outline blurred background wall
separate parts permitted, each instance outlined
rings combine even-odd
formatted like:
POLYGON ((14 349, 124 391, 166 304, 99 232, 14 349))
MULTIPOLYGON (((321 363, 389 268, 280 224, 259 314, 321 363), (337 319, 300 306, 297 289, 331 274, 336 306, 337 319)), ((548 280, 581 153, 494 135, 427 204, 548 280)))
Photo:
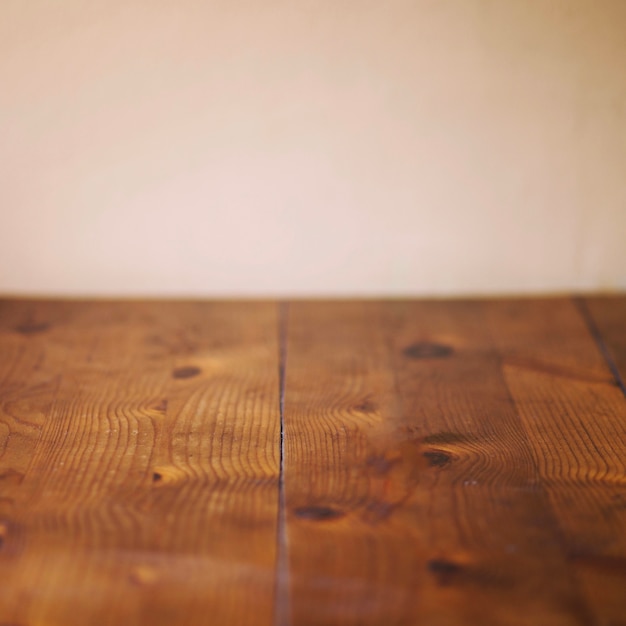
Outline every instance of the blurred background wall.
POLYGON ((0 292, 36 294, 239 295, 276 294, 445 294, 626 288, 626 2, 620 0, 0 0, 0 292))

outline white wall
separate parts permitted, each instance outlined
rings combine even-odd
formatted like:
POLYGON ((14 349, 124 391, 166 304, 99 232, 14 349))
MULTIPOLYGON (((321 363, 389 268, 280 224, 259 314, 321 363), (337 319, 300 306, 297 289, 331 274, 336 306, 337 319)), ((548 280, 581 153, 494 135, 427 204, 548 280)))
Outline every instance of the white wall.
POLYGON ((626 1, 616 0, 0 0, 0 292, 76 294, 426 294, 626 288, 626 1))

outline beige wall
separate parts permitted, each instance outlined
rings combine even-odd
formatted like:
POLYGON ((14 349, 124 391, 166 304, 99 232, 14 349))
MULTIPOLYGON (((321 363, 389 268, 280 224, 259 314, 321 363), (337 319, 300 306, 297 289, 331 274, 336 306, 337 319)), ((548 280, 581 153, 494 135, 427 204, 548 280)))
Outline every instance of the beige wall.
POLYGON ((221 0, 0 0, 0 292, 83 294, 446 293, 626 287, 626 0, 221 0))

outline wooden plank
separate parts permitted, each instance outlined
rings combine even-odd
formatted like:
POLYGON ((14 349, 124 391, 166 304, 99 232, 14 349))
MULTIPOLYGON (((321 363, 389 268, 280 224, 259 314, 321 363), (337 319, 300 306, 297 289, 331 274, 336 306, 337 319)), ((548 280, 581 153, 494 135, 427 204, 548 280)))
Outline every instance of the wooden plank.
POLYGON ((268 624, 272 622, 279 467, 279 435, 277 309, 273 303, 51 303, 26 301, 0 304, 0 448, 1 478, 0 623, 57 625, 184 624, 268 624))
POLYGON ((583 315, 587 318, 588 324, 598 343, 600 348, 605 354, 607 361, 623 391, 626 395, 626 295, 616 296, 596 297, 580 299, 580 303, 583 315))
POLYGON ((546 493, 539 482, 533 453, 505 385, 499 356, 485 327, 481 304, 456 302, 370 302, 298 303, 291 305, 288 328, 286 385, 284 402, 286 521, 291 602, 291 624, 318 624, 590 624, 567 562, 546 493))
POLYGON ((529 438, 535 460, 561 530, 569 561, 581 583, 594 616, 594 624, 626 624, 626 401, 578 309, 570 299, 550 300, 530 300, 493 302, 485 305, 489 327, 499 346, 506 380, 529 438))

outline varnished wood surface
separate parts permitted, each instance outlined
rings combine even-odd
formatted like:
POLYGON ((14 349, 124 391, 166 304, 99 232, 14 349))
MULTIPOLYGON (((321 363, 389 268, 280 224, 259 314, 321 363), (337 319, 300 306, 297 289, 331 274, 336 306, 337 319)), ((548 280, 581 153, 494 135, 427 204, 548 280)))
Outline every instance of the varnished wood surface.
POLYGON ((271 624, 273 611, 279 453, 276 443, 280 438, 278 356, 276 307, 271 304, 95 304, 5 302, 0 306, 1 480, 0 624, 22 625, 239 624, 271 624))
POLYGON ((459 625, 463 624, 624 626, 626 622, 626 401, 623 384, 626 362, 626 300, 623 296, 457 301, 140 302, 0 301, 0 626, 123 625, 459 625))

